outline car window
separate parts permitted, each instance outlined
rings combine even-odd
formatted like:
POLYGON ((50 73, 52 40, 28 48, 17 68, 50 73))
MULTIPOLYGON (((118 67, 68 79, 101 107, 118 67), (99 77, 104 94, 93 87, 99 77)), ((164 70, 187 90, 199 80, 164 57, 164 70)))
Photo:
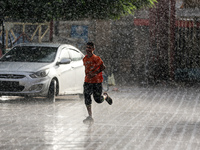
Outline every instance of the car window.
POLYGON ((69 52, 70 56, 72 61, 78 61, 82 59, 82 54, 79 52, 73 49, 70 49, 69 52))
POLYGON ((1 58, 0 61, 4 61, 24 62, 53 62, 56 56, 57 50, 57 48, 55 47, 48 47, 30 46, 17 46, 12 49, 1 58))
POLYGON ((60 59, 61 59, 65 58, 70 59, 69 53, 67 49, 65 48, 64 47, 61 51, 60 55, 60 59))

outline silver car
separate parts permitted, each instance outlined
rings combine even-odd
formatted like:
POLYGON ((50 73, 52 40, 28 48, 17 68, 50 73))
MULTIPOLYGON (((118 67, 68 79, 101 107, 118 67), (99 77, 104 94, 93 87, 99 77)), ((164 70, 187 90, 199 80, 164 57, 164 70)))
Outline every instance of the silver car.
POLYGON ((65 44, 22 44, 14 47, 0 59, 0 96, 4 95, 19 96, 28 96, 32 97, 39 96, 50 98, 48 99, 55 101, 55 96, 69 94, 83 94, 83 85, 85 73, 84 72, 84 67, 82 59, 84 56, 82 52, 73 46, 65 44))

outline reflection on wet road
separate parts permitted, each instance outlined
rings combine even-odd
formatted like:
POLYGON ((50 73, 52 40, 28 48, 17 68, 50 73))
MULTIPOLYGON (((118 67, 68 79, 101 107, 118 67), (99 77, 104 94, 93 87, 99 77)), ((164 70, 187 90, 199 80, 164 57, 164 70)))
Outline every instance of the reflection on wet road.
POLYGON ((55 103, 45 101, 41 98, 33 98, 28 100, 22 97, 5 97, 1 97, 0 109, 0 113, 1 119, 0 128, 1 144, 0 149, 47 149, 56 149, 60 147, 69 140, 70 142, 69 134, 79 129, 78 126, 82 125, 81 119, 83 119, 85 112, 84 108, 83 101, 79 100, 78 96, 59 97, 55 103))
POLYGON ((105 102, 99 105, 93 102, 93 106, 94 124, 90 125, 83 124, 82 120, 88 116, 83 102, 77 95, 58 97, 55 103, 49 102, 41 98, 36 98, 28 99, 21 97, 0 97, 0 144, 0 149, 5 150, 21 149, 28 150, 71 150, 75 149, 88 150, 122 150, 153 150, 157 149, 170 150, 174 149, 179 150, 187 149, 191 150, 200 148, 200 137, 198 133, 200 132, 200 93, 198 89, 192 89, 176 88, 172 89, 163 87, 154 88, 132 87, 119 87, 120 91, 110 91, 110 95, 114 100, 112 107, 105 102))

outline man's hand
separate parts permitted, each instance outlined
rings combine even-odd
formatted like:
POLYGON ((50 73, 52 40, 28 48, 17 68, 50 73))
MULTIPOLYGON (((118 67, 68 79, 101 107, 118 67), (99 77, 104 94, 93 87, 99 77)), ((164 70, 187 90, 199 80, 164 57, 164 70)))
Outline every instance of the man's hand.
POLYGON ((89 78, 93 78, 94 77, 105 69, 105 65, 103 64, 99 66, 101 67, 97 70, 95 71, 90 71, 87 75, 89 78))
POLYGON ((97 74, 91 71, 90 71, 87 76, 90 78, 92 78, 96 76, 97 74))

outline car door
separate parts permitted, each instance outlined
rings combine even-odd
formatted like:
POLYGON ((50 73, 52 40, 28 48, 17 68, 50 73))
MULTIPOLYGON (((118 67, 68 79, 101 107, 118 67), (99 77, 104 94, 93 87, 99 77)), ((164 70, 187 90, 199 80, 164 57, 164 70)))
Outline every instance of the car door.
MULTIPOLYGON (((71 64, 71 63, 67 64, 60 64, 57 69, 59 78, 60 95, 67 94, 73 94, 73 92, 75 88, 75 86, 74 86, 76 81, 75 80, 75 75, 74 75, 75 73, 73 68, 71 64)), ((63 48, 61 51, 59 58, 60 60, 64 58, 70 59, 69 50, 67 48, 63 48)))
POLYGON ((70 57, 72 61, 71 64, 72 67, 75 72, 75 79, 76 77, 75 81, 76 79, 75 86, 76 92, 81 93, 83 92, 83 87, 85 72, 83 64, 83 54, 78 51, 75 49, 70 48, 69 51, 70 57))

